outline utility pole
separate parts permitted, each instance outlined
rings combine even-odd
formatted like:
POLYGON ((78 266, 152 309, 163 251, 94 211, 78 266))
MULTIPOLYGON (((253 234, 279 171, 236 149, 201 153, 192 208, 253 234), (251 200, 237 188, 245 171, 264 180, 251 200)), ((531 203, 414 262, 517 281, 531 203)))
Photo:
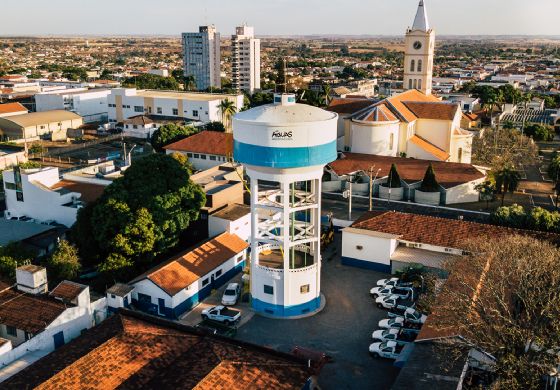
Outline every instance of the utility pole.
POLYGON ((381 169, 381 168, 378 169, 375 175, 375 178, 373 178, 373 170, 375 167, 375 165, 374 165, 370 167, 369 172, 370 185, 369 188, 369 211, 372 211, 373 195, 373 184, 379 173, 381 169))
POLYGON ((352 178, 349 182, 349 198, 348 196, 349 202, 349 212, 348 210, 349 218, 350 222, 352 219, 352 183, 352 178))

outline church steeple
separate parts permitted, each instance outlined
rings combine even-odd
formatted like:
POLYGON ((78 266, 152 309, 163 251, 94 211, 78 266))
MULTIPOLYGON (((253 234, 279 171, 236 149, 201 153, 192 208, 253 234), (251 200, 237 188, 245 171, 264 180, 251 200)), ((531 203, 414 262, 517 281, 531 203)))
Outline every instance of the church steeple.
POLYGON ((420 0, 417 12, 411 30, 418 30, 426 32, 430 29, 429 24, 426 7, 424 3, 424 0, 420 0))
POLYGON ((405 38, 405 53, 403 87, 404 90, 416 89, 427 95, 431 94, 433 65, 435 41, 435 31, 430 27, 425 4, 425 0, 420 0, 414 22, 412 27, 407 30, 405 38))

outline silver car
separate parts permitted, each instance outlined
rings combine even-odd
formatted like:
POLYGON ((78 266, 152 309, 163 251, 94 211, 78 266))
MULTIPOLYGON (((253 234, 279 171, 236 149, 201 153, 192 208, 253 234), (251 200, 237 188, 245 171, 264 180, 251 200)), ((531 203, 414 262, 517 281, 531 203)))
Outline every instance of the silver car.
POLYGON ((221 303, 225 306, 231 305, 235 305, 237 302, 239 298, 240 292, 240 287, 238 283, 229 283, 224 292, 221 303))

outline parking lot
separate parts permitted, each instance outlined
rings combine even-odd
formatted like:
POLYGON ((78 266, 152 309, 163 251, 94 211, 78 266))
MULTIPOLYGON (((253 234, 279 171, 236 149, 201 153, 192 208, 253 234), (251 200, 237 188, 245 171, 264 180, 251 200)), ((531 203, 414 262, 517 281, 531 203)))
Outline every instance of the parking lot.
MULTIPOLYGON (((388 276, 387 274, 340 265, 340 253, 334 253, 340 246, 341 235, 337 234, 334 242, 323 254, 322 281, 322 292, 326 299, 326 306, 321 312, 311 317, 294 320, 286 320, 270 319, 254 314, 247 303, 239 303, 234 307, 243 313, 235 337, 244 341, 262 345, 284 352, 290 352, 296 345, 326 353, 332 357, 334 361, 324 367, 319 377, 319 384, 322 389, 389 389, 398 374, 399 369, 394 367, 391 360, 371 358, 367 350, 372 341, 371 335, 380 319, 387 318, 387 311, 378 309, 369 294, 370 288, 374 286, 377 280, 388 276)), ((219 304, 225 285, 182 318, 181 322, 192 326, 201 322, 200 312, 205 308, 219 304)), ((239 283, 239 275, 231 281, 239 283)))

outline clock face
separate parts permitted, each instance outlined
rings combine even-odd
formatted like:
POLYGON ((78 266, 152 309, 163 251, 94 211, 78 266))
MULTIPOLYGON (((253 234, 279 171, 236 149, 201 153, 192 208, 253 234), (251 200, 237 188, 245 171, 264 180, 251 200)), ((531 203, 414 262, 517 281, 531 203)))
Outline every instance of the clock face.
POLYGON ((415 41, 413 45, 413 48, 417 50, 421 49, 422 47, 422 43, 419 41, 415 41))

